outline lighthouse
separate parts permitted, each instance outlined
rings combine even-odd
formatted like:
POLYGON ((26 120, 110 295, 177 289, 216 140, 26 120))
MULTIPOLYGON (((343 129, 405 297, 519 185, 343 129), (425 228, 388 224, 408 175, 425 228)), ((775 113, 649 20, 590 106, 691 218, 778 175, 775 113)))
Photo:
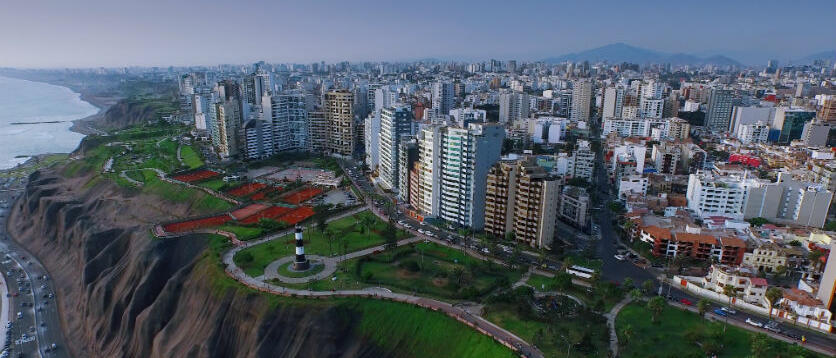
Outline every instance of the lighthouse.
POLYGON ((309 262, 305 257, 303 240, 302 229, 298 224, 295 228, 295 255, 296 253, 294 264, 293 266, 294 270, 301 271, 307 270, 309 267, 309 262))

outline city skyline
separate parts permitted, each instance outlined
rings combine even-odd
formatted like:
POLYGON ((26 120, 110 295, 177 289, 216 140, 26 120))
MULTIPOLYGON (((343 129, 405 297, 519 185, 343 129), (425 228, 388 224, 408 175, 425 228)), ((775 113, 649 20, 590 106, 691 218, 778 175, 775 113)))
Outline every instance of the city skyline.
POLYGON ((156 1, 122 4, 99 1, 66 4, 55 0, 36 3, 12 3, 0 16, 0 31, 16 35, 0 39, 0 67, 78 67, 211 65, 225 63, 245 63, 263 60, 272 62, 407 61, 429 58, 466 61, 493 58, 535 61, 621 42, 634 46, 669 53, 685 53, 700 56, 725 55, 744 64, 760 64, 771 58, 786 62, 833 49, 834 29, 825 25, 836 10, 836 4, 826 1, 809 1, 788 6, 782 1, 761 1, 756 5, 711 1, 689 4, 656 1, 628 4, 613 1, 593 4, 544 4, 533 2, 506 4, 492 1, 447 3, 428 1, 417 4, 319 1, 296 4, 277 4, 255 1, 229 3, 184 1, 171 4, 156 1))

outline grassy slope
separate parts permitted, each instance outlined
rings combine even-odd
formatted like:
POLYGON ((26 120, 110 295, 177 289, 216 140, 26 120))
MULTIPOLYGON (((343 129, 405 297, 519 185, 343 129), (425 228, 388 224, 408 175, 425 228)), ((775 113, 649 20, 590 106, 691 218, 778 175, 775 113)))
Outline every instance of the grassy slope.
POLYGON ((196 151, 192 146, 183 146, 181 149, 181 157, 184 163, 188 168, 193 169, 198 168, 204 165, 203 161, 201 160, 199 155, 196 151))

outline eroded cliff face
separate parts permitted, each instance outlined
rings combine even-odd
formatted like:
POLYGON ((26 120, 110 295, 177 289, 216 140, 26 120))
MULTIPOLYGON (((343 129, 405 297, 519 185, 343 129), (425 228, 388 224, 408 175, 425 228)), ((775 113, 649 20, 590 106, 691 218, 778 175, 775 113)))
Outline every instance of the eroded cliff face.
POLYGON ((43 262, 54 280, 68 347, 78 357, 378 357, 400 355, 395 352, 387 352, 356 335, 351 324, 357 313, 326 301, 275 300, 254 292, 218 283, 218 263, 208 257, 208 238, 197 236, 163 240, 153 239, 149 233, 150 224, 176 216, 189 216, 186 205, 163 204, 158 198, 127 192, 105 181, 90 185, 88 177, 65 178, 53 172, 36 172, 9 217, 9 233, 43 262))

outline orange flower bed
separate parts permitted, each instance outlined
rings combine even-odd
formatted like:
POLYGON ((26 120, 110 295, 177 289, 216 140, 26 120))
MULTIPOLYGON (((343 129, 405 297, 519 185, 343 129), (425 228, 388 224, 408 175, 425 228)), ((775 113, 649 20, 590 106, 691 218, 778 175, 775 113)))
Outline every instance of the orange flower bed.
POLYGON ((185 174, 178 175, 171 178, 180 181, 189 183, 194 182, 205 180, 220 175, 220 173, 208 170, 202 170, 194 172, 185 174))
POLYGON ((266 184, 258 183, 247 183, 226 192, 229 194, 238 197, 243 197, 249 195, 258 191, 266 187, 266 184))
POLYGON ((275 219, 284 214, 289 212, 293 210, 292 208, 277 206, 274 206, 258 212, 242 220, 239 220, 240 223, 248 225, 251 224, 256 224, 261 218, 275 219))
POLYGON ((292 193, 284 196, 282 200, 288 203, 297 205, 314 197, 315 197, 323 192, 323 190, 319 188, 307 188, 292 193))
POLYGON ((307 206, 303 206, 297 208, 290 212, 284 215, 280 216, 277 220, 278 221, 287 223, 289 225, 294 225, 314 215, 315 213, 313 208, 307 206))
POLYGON ((163 228, 166 232, 175 233, 186 232, 208 227, 219 226, 233 219, 228 214, 224 214, 216 216, 200 219, 192 220, 164 225, 163 228))
POLYGON ((260 204, 251 204, 247 206, 233 211, 230 214, 234 219, 239 221, 255 214, 270 207, 268 205, 260 204))

